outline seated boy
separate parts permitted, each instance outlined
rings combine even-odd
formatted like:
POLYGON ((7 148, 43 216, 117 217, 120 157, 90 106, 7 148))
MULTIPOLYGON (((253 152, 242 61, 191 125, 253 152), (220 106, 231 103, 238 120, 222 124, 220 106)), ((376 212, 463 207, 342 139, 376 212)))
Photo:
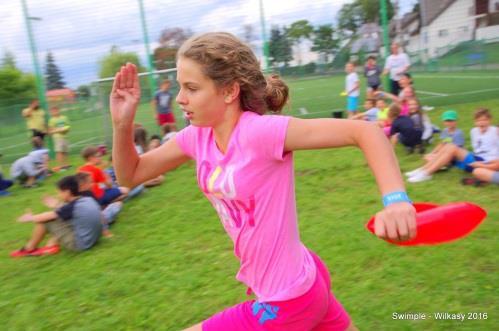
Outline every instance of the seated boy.
POLYGON ((457 122, 458 116, 456 110, 446 110, 442 115, 442 120, 444 124, 445 128, 440 134, 440 138, 441 142, 428 154, 425 155, 424 160, 429 161, 435 157, 441 150, 446 144, 451 143, 460 147, 464 147, 465 141, 465 137, 463 133, 457 126, 457 122))
POLYGON ((58 181, 57 185, 60 198, 66 203, 58 209, 34 215, 30 211, 18 218, 18 222, 34 222, 35 226, 30 239, 21 249, 11 252, 11 257, 18 257, 48 255, 59 253, 59 244, 61 244, 67 249, 73 251, 82 251, 90 248, 95 245, 100 237, 102 231, 100 207, 91 197, 80 197, 78 183, 75 176, 67 176, 58 181), (42 242, 48 231, 52 236, 47 242, 46 246, 38 248, 38 244, 42 242))
POLYGON ((379 109, 375 107, 375 99, 366 99, 364 103, 364 106, 365 112, 359 113, 351 117, 353 118, 350 119, 363 119, 368 121, 375 122, 378 120, 378 114, 380 110, 379 109))
POLYGON ((36 186, 36 181, 43 179, 47 175, 48 171, 48 149, 41 149, 33 150, 25 156, 17 160, 12 164, 10 172, 11 172, 11 177, 14 181, 17 180, 19 181, 21 185, 28 188, 36 186))
POLYGON ((100 205, 104 206, 109 204, 114 201, 121 200, 126 197, 129 189, 125 187, 114 187, 111 179, 103 170, 98 167, 101 163, 101 155, 97 147, 91 146, 83 149, 81 155, 87 163, 78 169, 78 172, 85 172, 90 174, 93 182, 92 188, 92 192, 96 198, 100 205))
POLYGON ((480 108, 475 113, 474 118, 475 122, 475 126, 471 131, 471 136, 473 151, 472 153, 454 144, 446 144, 437 155, 422 167, 407 173, 409 177, 408 182, 415 183, 430 180, 433 174, 441 168, 452 162, 458 168, 470 173, 474 171, 471 163, 483 161, 487 163, 498 158, 499 158, 499 137, 498 128, 491 125, 492 116, 488 109, 480 108))

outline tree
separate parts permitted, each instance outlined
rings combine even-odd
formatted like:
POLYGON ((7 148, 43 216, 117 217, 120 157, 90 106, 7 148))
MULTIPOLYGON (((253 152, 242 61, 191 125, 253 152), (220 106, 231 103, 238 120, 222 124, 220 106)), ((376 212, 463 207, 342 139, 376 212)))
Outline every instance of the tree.
POLYGON ((2 65, 0 65, 4 68, 8 67, 13 68, 17 68, 16 65, 15 59, 13 53, 9 52, 11 51, 6 50, 4 53, 4 57, 2 59, 2 65))
POLYGON ((302 60, 301 57, 301 51, 300 46, 303 40, 309 38, 313 32, 313 28, 307 20, 298 20, 300 21, 293 22, 290 26, 286 31, 286 35, 290 38, 297 47, 298 65, 301 65, 302 60))
POLYGON ((334 38, 334 30, 331 24, 322 25, 317 27, 314 31, 313 38, 313 45, 312 50, 324 55, 325 61, 327 64, 329 61, 329 55, 334 55, 337 50, 339 46, 339 40, 334 38))
POLYGON ((283 62, 286 68, 289 63, 293 58, 292 57, 291 41, 287 37, 285 33, 277 26, 273 26, 270 33, 269 48, 269 60, 273 68, 283 62))
POLYGON ((45 75, 47 87, 48 90, 59 89, 64 88, 65 83, 64 83, 62 75, 60 70, 55 63, 54 55, 49 51, 46 58, 46 68, 45 75))
POLYGON ((88 99, 89 98, 91 93, 90 88, 88 85, 82 85, 77 88, 77 94, 78 98, 84 99, 88 99))
POLYGON ((153 57, 155 62, 155 67, 160 70, 164 69, 173 68, 175 67, 176 54, 181 45, 189 38, 191 37, 193 33, 190 29, 185 29, 178 27, 173 28, 167 28, 163 29, 160 35, 159 42, 160 46, 155 49, 153 53, 153 57))
MULTIPOLYGON (((367 23, 380 22, 380 0, 356 0, 351 3, 344 4, 340 10, 338 16, 338 27, 339 31, 344 37, 355 33, 363 24, 367 23)), ((393 17, 394 11, 391 1, 387 1, 387 12, 389 21, 393 17)))
POLYGON ((128 62, 135 64, 138 68, 139 72, 145 70, 140 64, 139 58, 137 54, 133 52, 123 52, 116 46, 112 46, 109 54, 103 57, 99 62, 100 67, 99 74, 99 78, 104 78, 113 77, 116 73, 122 66, 128 62))
POLYGON ((19 70, 19 69, 8 66, 2 66, 0 69, 0 105, 12 105, 21 102, 25 102, 36 97, 36 92, 35 77, 31 74, 27 74, 19 70))

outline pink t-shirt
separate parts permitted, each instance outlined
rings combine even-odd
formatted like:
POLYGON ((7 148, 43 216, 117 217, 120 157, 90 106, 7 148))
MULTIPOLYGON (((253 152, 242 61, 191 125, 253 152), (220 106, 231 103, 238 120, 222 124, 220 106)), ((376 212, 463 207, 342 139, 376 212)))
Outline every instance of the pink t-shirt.
POLYGON ((234 253, 240 261, 240 268, 236 278, 251 288, 261 302, 290 300, 306 293, 311 287, 315 279, 316 269, 313 258, 300 240, 297 223, 292 153, 284 153, 284 143, 288 124, 290 117, 273 115, 259 115, 249 111, 242 114, 232 134, 225 155, 217 148, 212 128, 189 126, 176 134, 176 141, 185 154, 196 160, 198 184, 201 190, 210 201, 216 210, 226 231, 234 243, 234 253))

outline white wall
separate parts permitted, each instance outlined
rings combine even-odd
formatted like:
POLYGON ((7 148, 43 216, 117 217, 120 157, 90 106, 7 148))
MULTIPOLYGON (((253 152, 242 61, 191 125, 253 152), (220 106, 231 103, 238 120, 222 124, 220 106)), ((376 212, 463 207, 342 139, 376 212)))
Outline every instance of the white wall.
POLYGON ((495 25, 487 27, 476 29, 476 38, 477 40, 490 39, 495 39, 495 42, 499 41, 499 25, 495 25))
POLYGON ((442 13, 428 26, 422 28, 421 33, 422 48, 427 50, 430 57, 441 55, 444 51, 438 49, 445 46, 449 46, 457 44, 464 41, 471 40, 473 36, 474 22, 475 21, 470 8, 474 7, 474 0, 457 0, 442 13))

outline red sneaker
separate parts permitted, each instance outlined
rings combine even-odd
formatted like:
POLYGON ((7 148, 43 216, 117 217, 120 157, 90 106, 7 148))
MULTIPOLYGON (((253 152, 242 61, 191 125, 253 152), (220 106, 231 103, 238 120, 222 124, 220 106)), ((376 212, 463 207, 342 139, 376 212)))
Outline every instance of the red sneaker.
POLYGON ((39 248, 35 250, 35 254, 40 255, 53 255, 59 253, 60 249, 60 246, 58 245, 54 245, 52 246, 46 246, 39 248))
POLYGON ((27 250, 24 247, 18 250, 10 252, 10 256, 14 258, 30 256, 39 256, 38 252, 36 251, 39 249, 27 250))

